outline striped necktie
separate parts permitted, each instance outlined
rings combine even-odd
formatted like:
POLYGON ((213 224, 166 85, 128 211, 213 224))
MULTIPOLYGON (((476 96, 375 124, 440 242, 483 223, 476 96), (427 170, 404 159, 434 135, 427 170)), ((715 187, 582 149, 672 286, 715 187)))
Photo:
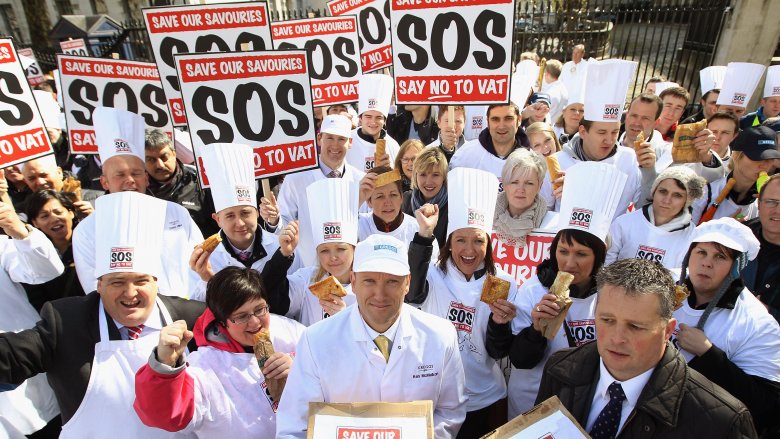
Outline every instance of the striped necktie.
POLYGON ((145 325, 141 324, 142 325, 134 326, 130 326, 126 327, 127 331, 128 339, 131 340, 135 340, 139 337, 142 332, 145 325))

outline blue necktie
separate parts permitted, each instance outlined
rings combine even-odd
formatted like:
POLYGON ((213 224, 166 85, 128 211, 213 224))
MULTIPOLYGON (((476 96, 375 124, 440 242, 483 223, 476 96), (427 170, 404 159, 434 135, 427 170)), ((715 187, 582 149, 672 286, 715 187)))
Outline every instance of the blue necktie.
POLYGON ((621 385, 615 381, 608 388, 608 392, 610 399, 606 406, 599 414, 590 432, 592 439, 614 439, 617 434, 620 423, 622 408, 622 404, 626 397, 621 385))

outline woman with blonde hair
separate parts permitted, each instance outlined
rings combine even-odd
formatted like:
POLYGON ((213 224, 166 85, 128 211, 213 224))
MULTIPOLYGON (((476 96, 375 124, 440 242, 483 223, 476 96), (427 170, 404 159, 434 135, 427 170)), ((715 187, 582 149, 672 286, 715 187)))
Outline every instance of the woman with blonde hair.
POLYGON ((557 152, 562 149, 561 145, 552 127, 544 122, 537 122, 530 125, 526 128, 526 134, 528 135, 532 150, 535 152, 544 156, 548 156, 557 152))
POLYGON ((412 174, 412 190, 404 193, 402 208, 402 212, 414 217, 414 212, 426 203, 435 204, 439 209, 438 221, 433 234, 439 244, 443 244, 446 240, 446 235, 448 220, 448 194, 446 184, 447 180, 448 164, 446 157, 439 148, 430 147, 423 150, 415 161, 412 174))
POLYGON ((584 104, 575 102, 566 106, 561 114, 555 122, 553 129, 554 129, 556 139, 558 139, 561 144, 565 143, 577 133, 578 133, 580 123, 584 117, 584 104))
POLYGON ((406 192, 410 190, 412 185, 412 178, 413 166, 415 159, 426 146, 419 140, 415 139, 409 139, 402 143, 400 147, 399 152, 395 159, 394 168, 400 170, 401 174, 402 192, 406 192))

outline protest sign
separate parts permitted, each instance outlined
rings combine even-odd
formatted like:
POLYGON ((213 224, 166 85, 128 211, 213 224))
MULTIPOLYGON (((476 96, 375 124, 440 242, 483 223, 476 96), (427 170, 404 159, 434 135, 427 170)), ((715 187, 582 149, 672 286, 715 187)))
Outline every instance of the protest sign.
POLYGON ((391 49, 389 0, 333 0, 326 3, 332 16, 357 15, 359 30, 359 44, 361 53, 363 73, 367 73, 388 67, 392 64, 392 53, 391 49))
POLYGON ((26 74, 27 80, 32 87, 45 82, 42 70, 39 65, 32 49, 30 48, 19 48, 18 54, 28 59, 27 63, 23 62, 24 69, 26 70, 26 74))
POLYGON ((206 5, 194 5, 148 8, 143 10, 144 17, 157 64, 162 78, 162 83, 175 127, 186 126, 185 112, 182 105, 180 88, 178 83, 174 55, 186 53, 221 52, 238 51, 242 49, 242 44, 249 44, 251 50, 271 50, 272 43, 266 2, 246 2, 206 5))
MULTIPOLYGON (((253 146, 256 179, 318 167, 310 83, 306 52, 302 50, 282 51, 183 54, 175 56, 185 111, 195 153, 199 157, 202 146, 213 143, 237 143, 253 146)), ((196 160, 204 188, 208 186, 200 161, 196 160)))
POLYGON ((309 402, 309 413, 307 439, 321 438, 356 439, 364 438, 373 439, 434 439, 433 416, 433 406, 430 400, 399 403, 381 402, 336 403, 309 402))
POLYGON ((72 152, 82 154, 94 154, 98 152, 93 128, 92 115, 94 108, 101 106, 126 109, 143 117, 148 128, 159 128, 172 136, 173 128, 166 104, 158 70, 155 64, 131 61, 59 55, 58 60, 62 88, 59 93, 63 96, 66 123, 69 133, 72 152))
POLYGON ((63 55, 84 56, 90 56, 85 43, 84 39, 73 39, 66 41, 61 41, 60 45, 63 55))
POLYGON ((393 69, 396 83, 396 103, 403 104, 457 103, 467 105, 501 103, 508 102, 512 64, 514 0, 390 0, 391 8, 393 69))
POLYGON ((54 152, 34 98, 18 56, 10 39, 0 39, 0 120, 4 126, 0 137, 0 168, 6 167, 36 158, 54 152))
POLYGON ((353 16, 342 17, 328 17, 280 22, 271 24, 274 45, 276 50, 306 49, 309 55, 309 70, 312 83, 313 106, 326 106, 358 101, 358 82, 362 71, 357 29, 357 19, 353 16))
POLYGON ((496 266, 515 278, 518 287, 536 275, 536 268, 541 262, 549 257, 550 247, 556 232, 549 230, 542 230, 536 229, 526 236, 526 244, 522 247, 516 247, 508 245, 499 239, 494 232, 491 237, 492 238, 493 256, 496 266))

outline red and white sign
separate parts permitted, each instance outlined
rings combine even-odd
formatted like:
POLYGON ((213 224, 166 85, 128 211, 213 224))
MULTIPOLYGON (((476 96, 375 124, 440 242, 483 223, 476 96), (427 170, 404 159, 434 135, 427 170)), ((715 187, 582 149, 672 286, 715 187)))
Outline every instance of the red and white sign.
POLYGON ((340 427, 337 431, 337 439, 401 439, 401 428, 393 427, 340 427))
POLYGON ((549 257, 550 249, 551 244, 555 236, 554 232, 539 230, 533 230, 526 238, 526 246, 519 248, 509 245, 498 239, 497 234, 492 234, 493 259, 496 266, 515 278, 518 287, 535 276, 537 266, 543 261, 549 257))
POLYGON ((49 138, 35 100, 16 51, 10 39, 0 39, 0 127, 0 168, 6 167, 36 158, 53 152, 49 138))
MULTIPOLYGON (((306 52, 300 49, 288 51, 240 52, 215 54, 205 53, 179 55, 175 57, 184 105, 195 154, 198 158, 204 145, 215 143, 234 143, 250 145, 254 150, 255 177, 262 178, 318 167, 310 83, 306 52)), ((198 159, 202 183, 207 184, 198 159)))
POLYGON ((363 72, 366 73, 389 67, 393 62, 391 45, 389 0, 333 0, 326 3, 332 16, 353 15, 357 16, 360 33, 359 40, 363 72))
POLYGON ((356 16, 328 17, 271 23, 274 48, 278 50, 305 49, 309 55, 309 72, 312 84, 313 103, 315 107, 354 102, 358 101, 358 84, 361 73, 361 58, 359 49, 357 19, 356 16))
POLYGON ((73 39, 66 41, 61 41, 60 44, 62 52, 66 55, 81 56, 90 56, 85 43, 85 39, 73 39))
POLYGON ((502 103, 508 103, 511 72, 515 2, 511 0, 390 0, 391 6, 393 68, 395 79, 396 103, 403 104, 459 103, 468 105, 502 103))
POLYGON ((62 87, 60 95, 63 96, 66 119, 72 152, 83 154, 94 154, 98 153, 91 114, 99 106, 119 108, 141 115, 145 120, 147 128, 158 128, 173 136, 173 126, 167 108, 158 70, 154 63, 59 55, 58 61, 62 87))
POLYGON ((243 44, 248 44, 251 50, 272 50, 272 43, 266 2, 245 2, 224 4, 176 6, 144 9, 143 13, 155 57, 162 79, 163 86, 175 127, 182 127, 187 123, 177 76, 174 54, 240 51, 243 44))
MULTIPOLYGON (((42 70, 39 65, 32 49, 30 48, 18 48, 18 54, 32 61, 29 65, 25 66, 27 80, 32 87, 45 82, 45 79, 42 70)), ((23 65, 28 64, 23 61, 23 65)))

